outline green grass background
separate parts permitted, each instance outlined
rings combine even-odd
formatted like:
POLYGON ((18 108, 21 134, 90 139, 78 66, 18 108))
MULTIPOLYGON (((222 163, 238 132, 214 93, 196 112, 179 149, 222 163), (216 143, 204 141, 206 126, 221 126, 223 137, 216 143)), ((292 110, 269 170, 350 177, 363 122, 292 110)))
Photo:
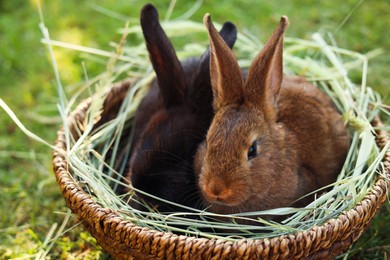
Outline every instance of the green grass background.
MULTIPOLYGON (((240 31, 245 28, 265 39, 271 34, 281 15, 289 16, 290 26, 286 36, 310 39, 312 32, 332 33, 337 43, 340 47, 364 53, 377 48, 384 48, 384 54, 371 60, 369 66, 368 84, 372 86, 384 96, 386 103, 389 103, 390 63, 390 38, 387 33, 390 22, 390 0, 369 0, 363 1, 349 0, 265 1, 245 0, 237 1, 227 0, 215 1, 205 0, 202 6, 191 19, 200 22, 205 12, 211 13, 214 21, 221 23, 227 20, 234 22, 240 31)), ((1 109, 0 118, 0 259, 32 257, 42 245, 51 227, 56 224, 60 225, 66 211, 65 203, 55 181, 51 168, 51 151, 47 147, 28 138, 18 128, 1 109)), ((0 1, 0 97, 11 107, 27 128, 53 144, 59 124, 56 108, 57 98, 54 76, 46 48, 40 43, 41 35, 38 25, 40 20, 36 0, 16 0, 12 1, 0 1)), ((42 3, 44 17, 52 39, 113 51, 110 41, 119 42, 121 36, 116 29, 124 27, 125 21, 98 12, 94 6, 102 7, 121 15, 124 19, 131 18, 138 20, 140 9, 146 1, 124 0, 111 1, 105 0, 50 0, 42 3)), ((373 259, 381 259, 390 255, 390 206, 387 202, 369 229, 355 245, 351 257, 373 259)), ((99 249, 94 240, 81 227, 76 227, 60 237, 50 251, 48 257, 55 259, 80 258, 84 259, 109 258, 106 254, 99 249)), ((83 79, 82 61, 90 76, 97 75, 104 70, 105 64, 92 61, 82 54, 72 51, 55 47, 55 53, 64 86, 69 86, 83 79)), ((178 1, 172 18, 177 17, 192 6, 193 1, 178 1)), ((163 18, 169 4, 169 0, 155 2, 163 18)), ((71 227, 77 222, 73 218, 67 227, 71 227)), ((360 76, 354 75, 352 80, 359 82, 360 76)), ((130 38, 127 44, 131 44, 130 38)))

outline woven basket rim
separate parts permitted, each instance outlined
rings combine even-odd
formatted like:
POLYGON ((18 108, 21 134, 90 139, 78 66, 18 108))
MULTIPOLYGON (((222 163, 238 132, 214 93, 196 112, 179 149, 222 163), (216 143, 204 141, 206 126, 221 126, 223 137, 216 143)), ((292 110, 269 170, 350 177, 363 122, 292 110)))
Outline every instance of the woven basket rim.
MULTIPOLYGON (((318 226, 314 226, 307 230, 277 237, 258 239, 242 239, 234 242, 218 239, 200 238, 161 232, 145 227, 138 226, 118 215, 114 210, 103 207, 94 201, 91 196, 78 186, 68 170, 66 157, 59 150, 66 151, 66 146, 63 127, 58 131, 55 143, 57 150, 53 150, 53 168, 57 182, 69 207, 76 214, 82 219, 85 226, 97 240, 100 245, 112 255, 122 258, 132 255, 138 258, 160 258, 175 257, 196 259, 206 257, 247 258, 291 257, 306 258, 327 258, 335 256, 345 251, 351 244, 357 240, 386 200, 389 183, 386 179, 390 177, 390 149, 387 150, 382 161, 384 168, 369 192, 355 207, 340 214, 337 218, 333 218, 318 226)), ((127 81, 117 84, 108 89, 106 101, 121 102, 130 85, 127 81)), ((92 97, 82 101, 69 118, 70 121, 82 119, 91 102, 92 97)), ((383 130, 378 130, 376 142, 380 148, 384 147, 389 140, 389 134, 383 130)), ((372 126, 382 126, 381 119, 377 118, 372 122, 372 126)))

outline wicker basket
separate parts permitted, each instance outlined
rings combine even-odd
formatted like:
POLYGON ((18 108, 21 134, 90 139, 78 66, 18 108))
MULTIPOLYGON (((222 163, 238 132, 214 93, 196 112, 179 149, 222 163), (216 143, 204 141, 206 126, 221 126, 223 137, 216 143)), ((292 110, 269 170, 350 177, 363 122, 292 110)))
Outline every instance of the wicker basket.
MULTIPOLYGON (((321 226, 315 226, 306 231, 267 239, 244 239, 234 242, 219 240, 184 236, 161 232, 138 226, 126 220, 108 208, 104 208, 98 204, 82 189, 75 182, 68 170, 66 157, 55 151, 53 155, 53 165, 56 178, 68 205, 83 221, 84 225, 97 240, 99 244, 113 256, 122 259, 260 259, 314 259, 332 258, 346 251, 350 245, 357 240, 385 201, 387 196, 388 182, 384 179, 390 177, 390 148, 383 158, 384 171, 365 198, 352 209, 345 212, 336 218, 331 219, 321 226)), ((125 82, 114 86, 110 89, 105 102, 102 120, 104 121, 116 116, 117 110, 126 94, 130 84, 125 82)), ((82 120, 91 101, 90 98, 81 103, 69 119, 71 123, 77 121, 82 120)), ((379 147, 383 148, 389 139, 388 132, 379 131, 376 141, 379 147)), ((56 144, 57 149, 66 149, 64 132, 61 128, 58 133, 56 144)), ((373 126, 378 126, 382 123, 378 119, 372 122, 373 126)))

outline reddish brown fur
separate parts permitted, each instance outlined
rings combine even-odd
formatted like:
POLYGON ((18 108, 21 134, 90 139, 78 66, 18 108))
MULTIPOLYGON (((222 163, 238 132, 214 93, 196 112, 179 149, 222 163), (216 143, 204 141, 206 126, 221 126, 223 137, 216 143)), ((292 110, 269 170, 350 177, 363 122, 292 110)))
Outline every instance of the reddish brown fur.
MULTIPOLYGON (((287 17, 283 17, 278 27, 258 56, 254 59, 245 82, 242 81, 241 73, 237 71, 237 63, 233 55, 226 55, 230 51, 219 39, 208 15, 205 15, 205 24, 209 31, 211 55, 210 69, 214 96, 217 97, 214 106, 216 113, 208 132, 205 142, 199 147, 194 163, 199 185, 206 205, 210 211, 221 213, 234 213, 248 211, 255 211, 292 205, 295 200, 308 193, 335 181, 345 159, 349 145, 348 135, 340 116, 329 98, 318 89, 301 78, 283 77, 282 64, 283 35, 288 25, 287 17), (255 139, 257 143, 257 156, 249 160, 247 156, 248 150, 255 139), (224 55, 224 63, 214 61, 219 59, 218 55, 224 55), (223 80, 227 73, 232 80, 227 81, 223 80)), ((311 198, 294 204, 300 206, 305 205, 311 198)))

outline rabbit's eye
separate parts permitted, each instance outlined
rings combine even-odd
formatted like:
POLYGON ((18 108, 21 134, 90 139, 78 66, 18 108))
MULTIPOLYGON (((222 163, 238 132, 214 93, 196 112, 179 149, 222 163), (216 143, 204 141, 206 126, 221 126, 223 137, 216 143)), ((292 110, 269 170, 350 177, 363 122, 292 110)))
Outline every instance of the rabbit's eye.
POLYGON ((249 160, 253 158, 257 155, 257 144, 255 140, 250 147, 248 151, 248 156, 247 154, 248 160, 249 160))

